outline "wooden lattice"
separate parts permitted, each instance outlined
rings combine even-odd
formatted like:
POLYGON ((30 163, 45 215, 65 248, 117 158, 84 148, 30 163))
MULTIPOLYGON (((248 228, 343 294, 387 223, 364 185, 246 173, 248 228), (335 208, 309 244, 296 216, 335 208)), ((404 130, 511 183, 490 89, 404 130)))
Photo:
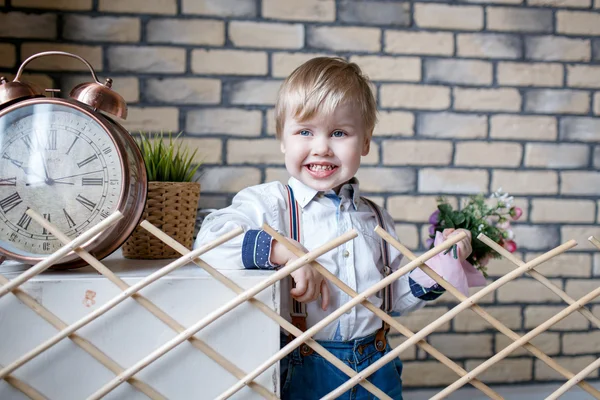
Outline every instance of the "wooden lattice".
MULTIPOLYGON (((134 377, 137 373, 186 340, 240 380, 217 398, 227 399, 246 385, 264 398, 277 399, 276 394, 253 380, 304 342, 347 375, 349 380, 323 398, 333 399, 355 386, 360 385, 381 400, 390 398, 367 380, 370 375, 412 345, 417 345, 456 373, 460 378, 432 398, 442 399, 469 382, 492 399, 503 399, 498 393, 479 380, 477 376, 521 346, 566 378, 567 382, 547 398, 555 399, 577 384, 595 398, 600 400, 600 392, 583 380, 600 366, 600 358, 576 374, 564 368, 534 345, 530 341, 573 312, 579 312, 600 329, 600 320, 583 306, 600 296, 600 286, 578 300, 573 299, 534 268, 575 246, 576 242, 571 240, 526 263, 481 234, 478 238, 515 265, 515 269, 468 298, 424 264, 428 259, 445 250, 464 238, 464 234, 454 236, 418 257, 378 226, 375 232, 406 256, 410 262, 364 292, 357 293, 315 261, 319 256, 356 237, 357 233, 353 230, 307 253, 293 246, 267 225, 262 228, 294 252, 299 258, 250 289, 245 290, 198 257, 243 232, 237 229, 193 251, 189 250, 146 221, 140 225, 168 245, 182 256, 133 285, 129 285, 79 246, 109 227, 122 217, 117 212, 76 239, 72 241, 37 213, 29 209, 28 214, 37 222, 54 235, 65 245, 55 253, 10 281, 0 274, 0 297, 12 292, 15 296, 58 330, 55 335, 6 366, 0 366, 0 377, 33 400, 46 398, 34 388, 10 374, 66 337, 115 374, 115 378, 92 394, 88 399, 99 399, 126 381, 136 389, 154 400, 166 398, 149 384, 134 377), (69 326, 19 287, 58 261, 70 251, 74 251, 101 274, 115 284, 123 292, 94 311, 69 326), (296 338, 248 374, 193 335, 246 301, 257 308, 296 338), (175 337, 133 365, 125 369, 76 332, 128 298, 132 299, 166 324, 177 333, 175 337), (388 354, 360 373, 353 370, 312 339, 318 331, 358 304, 365 306, 407 339, 388 354), (254 296, 308 263, 312 264, 332 284, 337 286, 353 299, 303 333, 254 296), (234 292, 237 296, 187 328, 138 292, 142 289, 189 262, 193 262, 234 292), (415 334, 366 299, 395 280, 419 267, 461 302, 415 334), (484 310, 477 302, 485 296, 525 273, 536 279, 568 304, 566 308, 523 336, 514 332, 484 310), (467 308, 471 309, 514 342, 472 370, 467 371, 426 342, 424 338, 467 308)), ((600 241, 590 237, 591 242, 600 249, 600 241)))

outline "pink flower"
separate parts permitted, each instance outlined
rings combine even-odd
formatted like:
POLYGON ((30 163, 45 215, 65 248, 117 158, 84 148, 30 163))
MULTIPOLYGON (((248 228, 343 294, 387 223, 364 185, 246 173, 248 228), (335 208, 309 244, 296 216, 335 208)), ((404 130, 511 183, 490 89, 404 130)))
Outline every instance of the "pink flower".
POLYGON ((503 247, 511 253, 514 253, 517 249, 517 244, 513 241, 511 240, 507 240, 509 241, 504 242, 503 247))
POLYGON ((488 266, 487 265, 491 259, 491 257, 490 255, 486 255, 479 261, 479 265, 482 267, 488 266))
POLYGON ((509 212, 513 220, 517 220, 522 216, 523 212, 521 208, 517 207, 512 207, 509 212))

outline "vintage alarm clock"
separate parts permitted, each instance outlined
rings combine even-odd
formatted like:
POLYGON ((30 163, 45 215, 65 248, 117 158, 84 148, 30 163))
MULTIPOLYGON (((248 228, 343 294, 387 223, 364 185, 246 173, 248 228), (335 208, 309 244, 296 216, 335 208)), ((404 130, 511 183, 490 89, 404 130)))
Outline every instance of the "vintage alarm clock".
MULTIPOLYGON (((0 256, 33 265, 61 247, 62 243, 30 218, 25 212, 30 208, 42 215, 73 239, 117 210, 124 215, 123 219, 85 244, 84 248, 100 259, 110 254, 124 242, 137 225, 144 209, 147 191, 147 178, 144 162, 137 146, 130 133, 110 116, 126 119, 127 107, 122 97, 111 89, 112 80, 100 83, 91 65, 81 57, 67 52, 52 51, 34 54, 23 62, 12 82, 0 77, 0 256), (45 97, 42 90, 21 80, 22 71, 31 60, 47 56, 66 56, 78 59, 89 68, 94 81, 81 84, 72 89, 68 99, 45 97)), ((54 268, 70 268, 86 265, 77 255, 71 253, 54 268)))

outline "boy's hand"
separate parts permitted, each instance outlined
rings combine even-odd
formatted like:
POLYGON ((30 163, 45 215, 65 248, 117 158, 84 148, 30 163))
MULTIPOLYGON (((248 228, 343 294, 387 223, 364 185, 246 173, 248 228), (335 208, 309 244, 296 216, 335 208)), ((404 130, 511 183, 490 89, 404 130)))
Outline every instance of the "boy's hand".
MULTIPOLYGON (((330 292, 326 281, 323 276, 310 265, 305 265, 290 274, 291 275, 297 287, 291 289, 290 293, 297 301, 305 303, 316 301, 321 293, 321 309, 326 310, 328 306, 330 292)), ((280 265, 285 265, 299 258, 280 243, 274 240, 271 251, 271 262, 280 265)), ((309 251, 298 242, 289 238, 285 238, 296 247, 307 253, 309 251)))
POLYGON ((445 229, 442 233, 444 240, 463 231, 467 236, 467 237, 456 244, 458 254, 458 258, 462 261, 466 260, 472 252, 472 247, 471 243, 472 237, 470 231, 463 229, 456 229, 451 228, 445 229))

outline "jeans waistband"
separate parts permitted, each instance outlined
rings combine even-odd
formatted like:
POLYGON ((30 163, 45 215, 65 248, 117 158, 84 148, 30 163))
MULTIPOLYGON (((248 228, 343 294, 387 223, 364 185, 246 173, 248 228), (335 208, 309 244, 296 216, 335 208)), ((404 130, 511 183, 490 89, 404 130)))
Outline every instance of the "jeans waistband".
POLYGON ((364 337, 347 341, 328 341, 318 340, 319 344, 326 348, 345 349, 354 349, 367 344, 373 343, 377 334, 380 331, 376 331, 369 335, 364 337))

